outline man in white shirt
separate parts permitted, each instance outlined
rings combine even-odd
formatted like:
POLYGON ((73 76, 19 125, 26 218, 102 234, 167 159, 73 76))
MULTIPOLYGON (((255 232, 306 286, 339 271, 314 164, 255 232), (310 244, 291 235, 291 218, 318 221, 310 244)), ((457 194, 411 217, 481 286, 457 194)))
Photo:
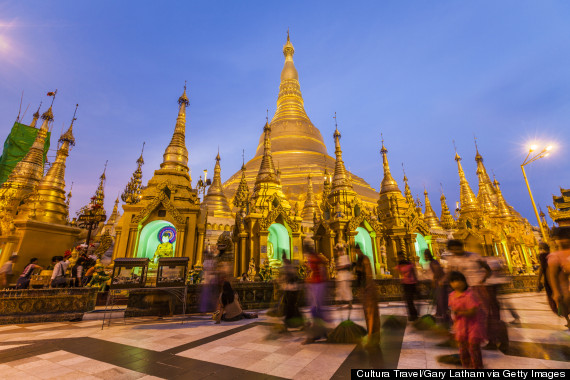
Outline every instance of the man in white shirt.
POLYGON ((67 281, 65 275, 69 262, 63 260, 62 256, 55 257, 56 263, 52 273, 51 280, 51 288, 64 287, 67 285, 67 281))

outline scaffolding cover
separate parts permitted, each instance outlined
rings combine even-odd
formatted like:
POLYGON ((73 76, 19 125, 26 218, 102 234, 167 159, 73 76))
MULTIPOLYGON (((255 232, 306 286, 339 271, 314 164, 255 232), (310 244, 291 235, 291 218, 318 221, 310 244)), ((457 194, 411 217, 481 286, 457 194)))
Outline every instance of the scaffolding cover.
MULTIPOLYGON (((17 163, 23 159, 31 147, 35 139, 39 129, 34 128, 27 125, 15 122, 10 133, 6 139, 4 145, 2 156, 0 156, 0 185, 6 181, 17 163)), ((43 163, 45 163, 50 143, 50 135, 49 131, 45 141, 44 150, 43 163)))

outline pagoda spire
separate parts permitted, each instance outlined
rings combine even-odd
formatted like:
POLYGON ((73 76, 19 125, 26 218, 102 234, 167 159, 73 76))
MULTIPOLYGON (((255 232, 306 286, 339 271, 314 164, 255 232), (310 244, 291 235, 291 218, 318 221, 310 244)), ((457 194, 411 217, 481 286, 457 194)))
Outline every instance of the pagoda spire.
POLYGON ((333 136, 335 143, 335 157, 336 155, 334 174, 333 174, 331 191, 334 193, 343 190, 349 191, 353 191, 352 185, 344 164, 342 157, 342 151, 340 143, 341 134, 338 129, 336 114, 335 111, 335 133, 334 131, 333 136))
POLYGON ((270 183, 279 184, 279 180, 276 172, 272 156, 271 149, 271 129, 270 125, 267 120, 263 128, 264 132, 264 151, 259 170, 256 178, 255 185, 256 189, 260 183, 270 183))
POLYGON ((307 193, 305 202, 303 207, 302 214, 302 222, 308 224, 313 224, 314 218, 320 219, 321 213, 315 198, 313 189, 312 177, 310 173, 307 178, 308 183, 307 188, 307 193))
POLYGON ((449 210, 448 206, 446 202, 446 198, 444 194, 442 188, 440 197, 441 205, 441 216, 440 218, 442 227, 446 229, 453 229, 455 226, 455 221, 449 210))
POLYGON ((431 205, 431 203, 429 199, 427 189, 424 189, 425 206, 424 219, 430 228, 435 229, 442 229, 442 227, 438 218, 431 205))
MULTIPOLYGON (((391 192, 400 192, 397 182, 393 178, 391 174, 387 156, 388 151, 385 146, 383 136, 382 137, 382 147, 380 152, 382 156, 383 164, 384 176, 381 185, 380 194, 391 192)), ((413 201, 409 204, 413 204, 413 201)))
POLYGON ((479 178, 479 189, 478 193, 477 198, 480 203, 482 202, 481 198, 485 197, 484 193, 488 193, 487 194, 494 207, 498 201, 496 191, 491 181, 489 176, 483 163, 483 158, 478 150, 477 141, 475 137, 475 141, 476 153, 475 160, 477 164, 477 170, 476 172, 479 178))
POLYGON ((511 219, 513 217, 513 213, 511 211, 510 207, 505 200, 503 196, 501 191, 499 182, 498 182, 495 177, 493 183, 496 190, 497 197, 498 201, 497 208, 497 216, 503 218, 507 219, 511 219))
POLYGON ((135 204, 139 202, 141 198, 142 182, 142 166, 144 163, 143 155, 145 143, 144 141, 140 157, 136 160, 137 168, 131 177, 130 181, 127 184, 122 194, 121 195, 121 199, 127 204, 135 204))
POLYGON ((490 194, 485 181, 485 174, 479 167, 476 172, 479 180, 479 191, 477 197, 477 201, 483 214, 489 216, 493 216, 497 213, 497 208, 491 199, 491 194, 490 194))
POLYGON ((286 43, 283 47, 283 52, 285 59, 284 66, 281 75, 280 89, 277 101, 277 106, 275 114, 271 122, 273 123, 285 119, 292 119, 303 120, 310 123, 310 120, 304 109, 304 103, 300 89, 298 73, 293 62, 293 57, 295 50, 290 40, 289 33, 287 33, 287 39, 286 43))
POLYGON ((37 110, 33 115, 33 117, 32 121, 30 125, 30 127, 35 128, 38 120, 40 116, 40 111, 39 113, 42 103, 41 101, 37 110))
POLYGON ((104 187, 106 180, 106 170, 108 162, 108 159, 105 164, 104 170, 102 174, 99 179, 99 184, 94 197, 94 203, 101 206, 102 208, 104 205, 104 200, 105 196, 104 191, 104 187))
POLYGON ((249 203, 249 196, 250 198, 249 187, 246 178, 246 167, 244 162, 241 169, 242 174, 241 175, 241 179, 233 199, 233 205, 239 209, 243 209, 247 211, 249 203))
POLYGON ((21 208, 18 218, 26 218, 47 223, 61 224, 62 225, 67 224, 68 218, 68 204, 65 189, 65 176, 66 162, 71 147, 75 145, 75 139, 73 135, 73 126, 76 119, 77 105, 68 130, 62 134, 58 141, 60 145, 56 154, 55 160, 50 167, 47 173, 41 180, 32 196, 28 200, 21 208))
POLYGON ((212 184, 210 185, 202 203, 202 207, 207 207, 208 214, 213 215, 216 213, 223 213, 230 214, 231 210, 229 206, 228 201, 224 193, 222 188, 221 175, 221 171, 219 149, 215 158, 216 162, 214 170, 214 174, 212 184))
POLYGON ((114 225, 120 215, 118 209, 120 201, 119 196, 117 196, 114 205, 112 212, 106 223, 106 225, 114 225))
POLYGON ((181 172, 190 179, 188 164, 188 153, 185 142, 186 116, 186 109, 189 105, 189 101, 186 92, 186 82, 185 84, 183 93, 178 100, 179 110, 174 132, 170 143, 165 151, 161 165, 161 169, 179 172, 181 172))
POLYGON ((402 162, 402 168, 404 175, 403 180, 405 184, 405 188, 404 195, 406 200, 410 206, 413 206, 414 205, 414 201, 412 193, 408 183, 408 179, 406 174, 405 172, 404 165, 402 162))
POLYGON ((477 200, 465 176, 461 163, 461 158, 456 151, 455 157, 458 167, 458 171, 460 179, 460 195, 461 213, 469 213, 478 210, 477 200))

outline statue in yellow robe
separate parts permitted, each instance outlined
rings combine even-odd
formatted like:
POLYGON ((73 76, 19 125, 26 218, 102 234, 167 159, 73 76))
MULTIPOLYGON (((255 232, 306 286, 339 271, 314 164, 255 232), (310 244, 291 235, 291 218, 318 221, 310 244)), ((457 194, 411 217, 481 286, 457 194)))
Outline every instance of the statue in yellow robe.
POLYGON ((151 268, 156 268, 158 264, 158 260, 162 257, 173 257, 174 255, 173 244, 169 242, 170 236, 165 234, 162 238, 162 243, 158 245, 153 257, 149 266, 151 268))

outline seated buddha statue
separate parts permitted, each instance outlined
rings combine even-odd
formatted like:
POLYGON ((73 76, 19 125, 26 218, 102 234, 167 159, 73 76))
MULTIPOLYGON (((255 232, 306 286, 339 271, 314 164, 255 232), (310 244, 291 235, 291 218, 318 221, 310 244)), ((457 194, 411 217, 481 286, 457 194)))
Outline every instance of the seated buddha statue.
POLYGON ((268 242, 267 249, 267 256, 269 260, 269 265, 272 267, 281 267, 282 263, 278 255, 278 253, 274 248, 273 244, 270 242, 268 242))
POLYGON ((158 245, 150 264, 150 268, 156 268, 158 264, 158 260, 162 257, 173 257, 174 255, 173 244, 169 242, 170 236, 166 235, 162 235, 162 243, 158 245))

